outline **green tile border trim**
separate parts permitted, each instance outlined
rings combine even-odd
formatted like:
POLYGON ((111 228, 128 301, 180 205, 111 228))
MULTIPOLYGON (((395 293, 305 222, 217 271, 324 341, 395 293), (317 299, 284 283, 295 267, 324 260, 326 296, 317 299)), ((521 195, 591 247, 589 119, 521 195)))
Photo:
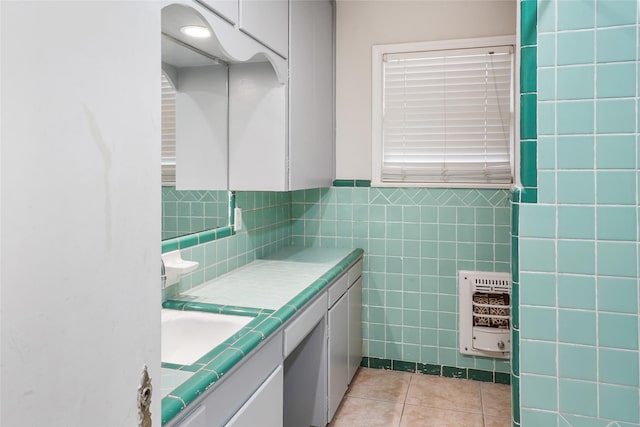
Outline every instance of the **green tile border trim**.
POLYGON ((208 230, 179 237, 162 241, 162 253, 169 252, 180 249, 184 249, 215 240, 234 235, 236 234, 232 226, 228 226, 217 228, 212 230, 208 230))
POLYGON ((255 317, 261 314, 271 314, 275 310, 250 307, 233 306, 199 302, 188 302, 169 299, 162 304, 162 307, 168 309, 186 311, 196 311, 212 313, 233 315, 242 316, 255 317))
POLYGON ((353 250, 324 274, 277 311, 258 308, 232 306, 188 301, 170 300, 164 302, 162 306, 169 309, 199 311, 215 313, 241 315, 255 317, 245 327, 203 356, 192 365, 161 364, 164 367, 194 372, 192 376, 162 399, 162 425, 166 424, 198 397, 203 392, 209 388, 227 373, 247 355, 281 327, 305 305, 337 278, 345 272, 363 256, 364 251, 359 248, 353 250))
POLYGON ((537 187, 537 142, 534 140, 527 140, 521 142, 520 158, 521 182, 524 187, 537 187))
POLYGON ((371 181, 369 180, 353 180, 341 179, 337 179, 333 181, 333 186, 336 187, 371 187, 371 181))
POLYGON ((360 366, 365 368, 392 370, 396 371, 416 373, 454 378, 460 378, 486 382, 490 382, 502 384, 510 384, 511 380, 511 375, 507 373, 489 371, 470 368, 464 368, 433 364, 425 364, 418 362, 411 362, 389 359, 385 359, 369 357, 363 357, 360 366))

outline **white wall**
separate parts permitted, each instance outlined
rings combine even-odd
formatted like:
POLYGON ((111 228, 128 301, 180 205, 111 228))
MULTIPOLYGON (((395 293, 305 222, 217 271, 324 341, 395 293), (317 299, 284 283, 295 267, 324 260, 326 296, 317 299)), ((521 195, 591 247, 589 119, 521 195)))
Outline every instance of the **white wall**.
POLYGON ((485 1, 481 0, 417 0, 413 1, 393 0, 380 1, 352 0, 337 0, 336 100, 336 178, 341 179, 371 179, 371 46, 379 44, 440 40, 516 34, 516 0, 485 1))
POLYGON ((0 262, 1 426, 137 426, 136 398, 142 367, 147 363, 154 383, 153 425, 160 426, 160 286, 159 282, 160 234, 160 8, 156 2, 124 1, 57 2, 1 1, 1 50, 0 262))

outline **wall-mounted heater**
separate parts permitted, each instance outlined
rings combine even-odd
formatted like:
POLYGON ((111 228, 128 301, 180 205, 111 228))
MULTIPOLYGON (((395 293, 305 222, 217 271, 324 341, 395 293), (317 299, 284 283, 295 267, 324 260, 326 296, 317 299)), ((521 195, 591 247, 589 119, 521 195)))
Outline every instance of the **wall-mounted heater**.
POLYGON ((459 326, 460 350, 462 354, 499 358, 510 358, 511 348, 511 282, 509 273, 501 273, 470 271, 459 271, 459 326))

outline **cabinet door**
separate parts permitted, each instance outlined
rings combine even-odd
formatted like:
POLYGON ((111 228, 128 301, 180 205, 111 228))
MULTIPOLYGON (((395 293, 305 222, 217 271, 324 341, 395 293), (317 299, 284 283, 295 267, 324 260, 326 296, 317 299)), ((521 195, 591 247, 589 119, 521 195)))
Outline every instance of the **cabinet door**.
POLYGON ((362 356, 362 277, 360 277, 351 287, 348 291, 349 313, 349 347, 348 380, 350 383, 361 362, 362 356))
POLYGON ((348 381, 348 313, 349 308, 347 294, 344 294, 328 312, 328 331, 329 336, 328 345, 328 420, 331 421, 347 389, 348 381))
POLYGON ((238 0, 195 0, 204 5, 218 15, 228 21, 232 24, 236 24, 238 22, 239 12, 239 7, 238 0))
POLYGON ((249 35, 280 55, 286 59, 288 55, 288 38, 289 34, 288 1, 284 0, 240 0, 240 30, 249 35))
POLYGON ((266 427, 281 427, 283 420, 283 371, 282 366, 278 366, 277 368, 225 426, 226 427, 253 427, 257 426, 266 427))
POLYGON ((290 4, 291 18, 290 39, 289 132, 290 190, 331 186, 334 176, 334 92, 333 5, 327 0, 292 0, 290 4))

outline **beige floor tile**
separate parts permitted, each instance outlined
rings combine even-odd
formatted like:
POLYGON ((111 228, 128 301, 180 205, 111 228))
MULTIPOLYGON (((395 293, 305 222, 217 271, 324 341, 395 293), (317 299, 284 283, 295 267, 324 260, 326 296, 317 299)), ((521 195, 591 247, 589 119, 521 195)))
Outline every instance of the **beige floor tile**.
POLYGON ((484 413, 491 416, 511 418, 511 390, 509 385, 489 383, 481 383, 482 397, 482 404, 484 413))
POLYGON ((412 378, 407 397, 406 403, 412 405, 417 405, 434 408, 460 410, 468 412, 482 413, 480 386, 479 382, 467 380, 441 377, 419 374, 415 374, 412 378))
POLYGON ((400 426, 404 427, 483 427, 483 420, 481 414, 441 409, 423 406, 410 405, 405 405, 400 426))
POLYGON ((393 402, 404 402, 407 392, 412 374, 403 372, 365 368, 360 368, 351 385, 348 391, 348 396, 388 401, 393 402))
POLYGON ((403 409, 403 403, 398 403, 352 397, 349 396, 344 398, 332 422, 328 427, 395 427, 399 426, 400 421, 403 409))
POLYGON ((485 422, 484 426, 487 427, 511 427, 512 423, 511 424, 511 419, 508 417, 497 417, 489 416, 485 415, 485 422))

